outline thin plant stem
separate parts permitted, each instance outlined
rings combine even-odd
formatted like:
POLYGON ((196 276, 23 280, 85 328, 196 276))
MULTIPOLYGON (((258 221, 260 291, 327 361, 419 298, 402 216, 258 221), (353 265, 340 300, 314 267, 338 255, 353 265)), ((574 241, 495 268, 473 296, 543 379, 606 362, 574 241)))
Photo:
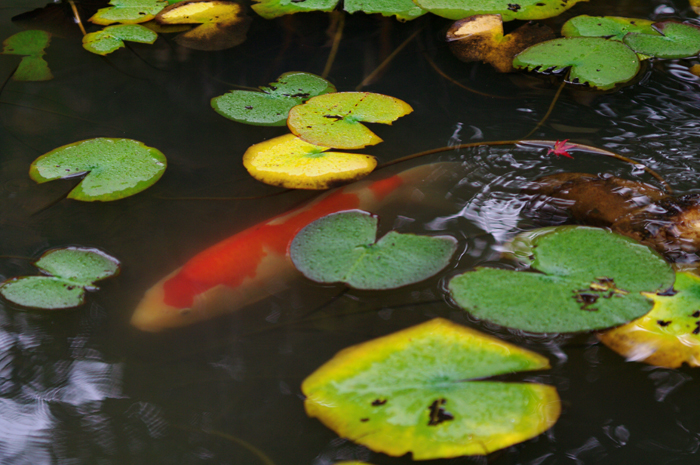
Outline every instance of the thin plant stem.
POLYGON ((87 34, 80 17, 80 15, 75 4, 74 0, 69 0, 69 3, 73 12, 75 20, 84 36, 87 34))
POLYGON ((115 127, 102 124, 92 120, 80 117, 51 110, 33 107, 26 105, 11 102, 0 100, 0 104, 10 105, 33 110, 52 114, 65 117, 87 122, 103 127, 119 131, 120 132, 124 132, 123 130, 115 127))
POLYGON ((415 31, 402 43, 388 56, 385 60, 366 77, 363 80, 354 90, 359 91, 370 82, 392 61, 395 56, 399 53, 423 30, 425 26, 423 26, 415 31))
POLYGON ((472 93, 486 97, 500 99, 513 99, 518 97, 510 97, 495 95, 490 94, 473 89, 465 85, 454 79, 439 68, 432 58, 428 55, 426 51, 423 51, 423 56, 431 67, 441 76, 453 84, 472 93))
POLYGON ((333 41, 330 52, 323 71, 321 75, 325 80, 328 76, 335 60, 342 37, 345 24, 345 13, 340 11, 335 11, 330 13, 335 25, 335 32, 333 37, 333 41))
POLYGON ((562 82, 554 96, 552 101, 546 113, 541 120, 537 123, 535 127, 522 138, 526 139, 536 132, 540 127, 544 124, 551 114, 566 84, 566 81, 562 81, 562 82))
POLYGON ((215 430, 189 428, 189 427, 178 425, 172 425, 179 429, 194 432, 202 432, 210 435, 219 437, 235 443, 241 446, 250 452, 258 458, 263 465, 275 465, 274 461, 271 459, 259 449, 248 442, 230 434, 215 430))

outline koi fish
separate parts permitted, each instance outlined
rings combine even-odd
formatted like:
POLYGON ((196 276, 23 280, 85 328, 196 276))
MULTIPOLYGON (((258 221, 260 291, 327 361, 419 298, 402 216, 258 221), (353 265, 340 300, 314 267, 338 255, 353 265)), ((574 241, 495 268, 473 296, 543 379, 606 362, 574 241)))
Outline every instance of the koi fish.
POLYGON ((420 181, 431 178, 431 174, 455 172, 451 167, 457 163, 439 163, 419 166, 376 181, 360 181, 325 193, 307 204, 242 231, 203 251, 149 289, 135 310, 131 320, 131 324, 144 331, 154 331, 188 325, 240 309, 286 288, 297 272, 290 258, 288 250, 295 235, 308 224, 326 215, 340 211, 354 209, 373 210, 379 206, 410 197, 420 181))

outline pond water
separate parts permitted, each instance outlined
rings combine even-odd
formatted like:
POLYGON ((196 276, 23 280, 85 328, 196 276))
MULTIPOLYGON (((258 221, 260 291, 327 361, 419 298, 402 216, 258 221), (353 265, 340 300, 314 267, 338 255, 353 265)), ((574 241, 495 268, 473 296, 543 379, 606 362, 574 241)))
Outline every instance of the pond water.
MULTIPOLYGON (((589 335, 532 337, 476 321, 445 300, 445 280, 459 271, 499 262, 498 246, 533 223, 520 213, 527 200, 519 190, 538 176, 566 171, 602 172, 653 182, 643 171, 614 159, 576 151, 573 160, 546 155, 546 147, 505 147, 447 151, 412 163, 461 162, 460 167, 423 186, 411 198, 382 210, 382 228, 425 233, 450 233, 459 239, 460 254, 442 274, 410 287, 375 294, 295 279, 286 290, 235 313, 200 324, 158 333, 140 332, 128 323, 144 291, 199 251, 236 232, 289 209, 316 194, 296 191, 265 198, 281 190, 250 179, 240 160, 249 145, 286 133, 287 129, 246 126, 225 119, 211 109, 209 100, 237 86, 262 86, 286 71, 322 72, 330 50, 329 15, 315 13, 268 21, 255 17, 244 45, 217 53, 188 50, 161 36, 153 46, 134 44, 102 59, 81 49, 80 33, 54 38, 45 55, 56 79, 37 83, 7 82, 0 94, 0 275, 5 278, 36 273, 30 262, 49 248, 74 245, 100 248, 122 261, 122 275, 104 282, 83 307, 67 312, 27 312, 6 303, 0 304, 0 464, 88 464, 229 464, 324 465, 352 459, 387 465, 410 464, 410 457, 391 458, 345 441, 304 412, 300 381, 342 348, 440 316, 492 334, 549 357, 553 369, 518 377, 555 386, 564 402, 562 416, 552 429, 536 438, 484 457, 464 457, 427 463, 516 465, 591 464, 695 464, 700 443, 699 376, 692 368, 666 369, 626 361, 589 335), (160 149, 168 159, 168 170, 155 186, 136 196, 110 203, 82 203, 61 198, 77 179, 37 185, 26 175, 31 161, 55 147, 94 137, 127 137, 160 149)), ((396 96, 412 105, 415 112, 389 126, 374 127, 385 143, 363 150, 383 163, 419 151, 460 143, 523 138, 544 117, 561 81, 526 74, 498 75, 486 64, 457 62, 442 40, 449 21, 429 16, 407 23, 358 14, 347 17, 337 56, 328 78, 342 91, 354 90, 394 49, 420 28, 420 32, 364 90, 396 96), (426 55, 447 75, 478 92, 468 91, 438 75, 426 55)), ((647 62, 639 80, 609 94, 565 87, 549 119, 530 138, 568 140, 613 150, 655 169, 679 193, 697 192, 700 164, 700 79, 687 72, 694 59, 647 62)), ((685 0, 591 1, 547 22, 556 29, 569 17, 579 14, 614 14, 656 19, 676 18, 698 22, 685 0)), ((23 30, 9 18, 45 4, 38 0, 4 0, 0 6, 0 38, 23 30)), ((3 82, 15 68, 18 57, 0 56, 0 78, 3 82)))

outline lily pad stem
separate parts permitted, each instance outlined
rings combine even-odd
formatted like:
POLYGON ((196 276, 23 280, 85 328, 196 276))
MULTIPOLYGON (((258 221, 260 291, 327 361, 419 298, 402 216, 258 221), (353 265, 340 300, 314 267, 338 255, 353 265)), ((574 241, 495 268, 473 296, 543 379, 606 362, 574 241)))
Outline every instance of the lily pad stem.
POLYGON ((196 429, 184 426, 174 425, 176 427, 182 430, 194 432, 202 432, 211 435, 220 437, 235 443, 241 446, 250 452, 258 458, 263 465, 275 465, 274 461, 267 456, 262 451, 246 441, 230 434, 215 430, 203 429, 196 429))
POLYGON ((526 139, 532 135, 544 124, 551 114, 560 95, 562 91, 566 84, 566 81, 562 81, 562 82, 554 96, 552 101, 546 113, 543 118, 539 121, 535 127, 522 138, 526 139))
POLYGON ((426 51, 423 51, 423 55, 426 60, 431 67, 441 76, 453 84, 466 90, 469 92, 486 97, 500 99, 512 99, 518 97, 512 97, 502 96, 490 94, 473 89, 467 86, 456 80, 450 76, 440 69, 436 63, 431 58, 426 51))
POLYGON ((422 26, 411 34, 406 40, 402 43, 376 68, 367 76, 363 80, 355 89, 355 91, 359 91, 368 84, 372 82, 377 75, 393 60, 393 58, 425 28, 425 26, 422 26))
POLYGON ((332 11, 330 15, 332 22, 331 24, 335 29, 332 46, 323 71, 321 75, 322 78, 326 79, 334 63, 342 36, 345 24, 345 16, 344 12, 338 11, 332 11))
POLYGON ((69 0, 69 3, 73 12, 75 20, 79 27, 83 35, 87 34, 82 22, 74 0, 69 0))

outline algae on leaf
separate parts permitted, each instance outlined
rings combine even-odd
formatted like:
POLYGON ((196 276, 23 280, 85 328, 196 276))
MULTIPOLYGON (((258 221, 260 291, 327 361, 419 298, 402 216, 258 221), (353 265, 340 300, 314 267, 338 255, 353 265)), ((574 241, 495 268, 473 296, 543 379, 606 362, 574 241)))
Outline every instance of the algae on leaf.
POLYGON ((278 79, 267 86, 260 87, 261 92, 234 90, 211 100, 211 106, 221 115, 238 122, 262 126, 285 126, 290 108, 303 103, 314 96, 335 92, 336 88, 328 81, 311 73, 299 72, 288 72, 281 75, 278 79))
POLYGON ((122 24, 120 25, 110 26, 96 32, 87 34, 83 38, 83 47, 90 52, 103 56, 113 52, 124 46, 124 41, 128 41, 151 44, 154 43, 158 36, 157 33, 144 26, 137 24, 122 24))
POLYGON ((443 319, 437 318, 422 324, 342 350, 303 381, 302 391, 306 397, 304 405, 308 415, 317 418, 340 436, 348 438, 375 451, 398 457, 411 452, 415 461, 471 455, 484 455, 534 437, 550 428, 556 421, 560 412, 560 400, 554 387, 542 384, 486 381, 482 378, 517 372, 548 369, 550 365, 545 357, 443 319))
POLYGON ((336 185, 355 181, 369 174, 377 165, 376 159, 368 155, 334 152, 328 152, 329 148, 307 143, 292 134, 288 134, 250 146, 243 156, 243 164, 251 175, 256 179, 267 184, 293 189, 327 189, 336 185))
POLYGON ((475 15, 488 14, 501 14, 503 21, 543 19, 559 15, 580 2, 589 0, 464 0, 413 0, 418 6, 430 12, 453 20, 460 19, 475 15))
POLYGON ((615 85, 629 81, 635 77, 640 68, 640 63, 636 53, 627 46, 619 41, 593 37, 572 37, 555 39, 532 46, 516 56, 513 63, 514 67, 523 69, 545 71, 551 70, 556 71, 571 67, 567 79, 569 83, 588 84, 598 89, 605 90, 613 88, 615 85))
POLYGON ((86 290, 98 290, 94 282, 119 274, 119 262, 114 258, 97 249, 89 248, 69 247, 47 251, 34 265, 51 276, 28 276, 9 279, 0 285, 0 294, 8 300, 23 307, 53 310, 58 309, 72 308, 83 304, 86 290))
POLYGON ((53 76, 46 61, 42 57, 45 53, 45 48, 49 45, 51 38, 51 34, 47 32, 39 30, 30 30, 17 33, 4 40, 2 54, 9 55, 24 55, 12 77, 13 80, 20 81, 43 81, 53 79, 53 76))
POLYGON ((508 327, 539 333, 585 331, 609 328, 626 323, 647 313, 653 305, 641 292, 664 291, 673 285, 675 274, 669 265, 655 252, 631 239, 598 228, 567 226, 547 230, 543 235, 529 235, 514 248, 521 257, 526 256, 535 272, 517 271, 489 268, 479 268, 453 278, 448 285, 451 296, 458 305, 477 317, 508 327))
POLYGON ((128 139, 96 138, 62 146, 36 159, 30 167, 30 178, 39 183, 59 179, 85 175, 84 179, 68 194, 68 198, 85 201, 111 201, 131 196, 153 185, 162 175, 166 167, 166 159, 161 152, 140 142, 128 139))
POLYGON ((662 294, 645 294, 654 301, 653 309, 646 315, 625 325, 600 333, 598 337, 604 344, 632 361, 643 361, 650 364, 670 368, 679 368, 684 362, 693 367, 700 366, 700 276, 692 273, 677 273, 673 291, 662 294))
POLYGON ((356 149, 382 142, 380 138, 360 122, 366 122, 390 124, 397 119, 412 112, 411 106, 401 100, 381 94, 365 92, 340 92, 322 95, 312 98, 305 103, 294 107, 290 110, 287 125, 293 133, 305 141, 315 145, 319 145, 344 149, 356 149))
POLYGON ((144 22, 152 20, 160 11, 168 5, 167 1, 163 0, 110 0, 110 7, 100 9, 88 20, 99 25, 109 25, 115 23, 131 24, 144 22))
POLYGON ((353 288, 371 290, 392 289, 422 281, 436 274, 447 266, 457 247, 457 241, 451 236, 425 236, 410 234, 402 234, 392 231, 376 241, 378 218, 370 213, 358 210, 349 210, 328 215, 309 224, 297 234, 290 247, 290 256, 294 264, 307 278, 324 283, 343 282, 353 288))

